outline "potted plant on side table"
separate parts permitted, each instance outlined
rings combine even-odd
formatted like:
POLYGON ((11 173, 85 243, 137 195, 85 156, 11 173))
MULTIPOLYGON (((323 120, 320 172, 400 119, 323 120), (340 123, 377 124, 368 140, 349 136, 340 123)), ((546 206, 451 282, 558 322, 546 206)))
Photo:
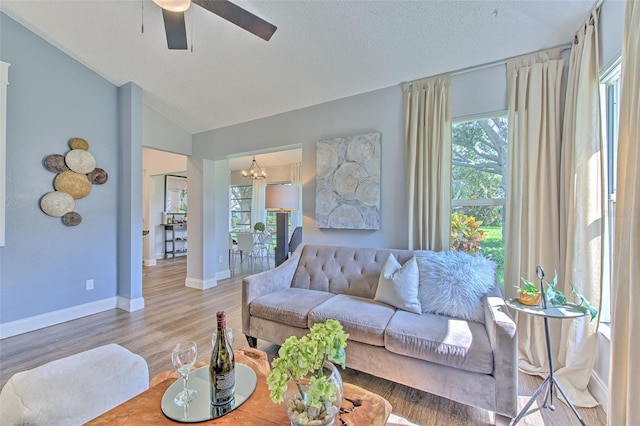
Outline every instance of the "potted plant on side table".
POLYGON ((333 424, 341 406, 343 394, 341 377, 334 363, 340 364, 345 369, 346 356, 345 349, 348 336, 344 331, 339 321, 333 319, 329 319, 322 323, 315 324, 307 335, 299 339, 293 335, 285 341, 278 352, 279 357, 273 360, 271 370, 266 377, 272 401, 278 403, 287 402, 287 413, 292 425, 320 426, 333 424))
POLYGON ((541 297, 541 290, 533 283, 521 277, 521 279, 524 285, 521 287, 516 287, 518 294, 518 301, 524 305, 535 306, 539 304, 541 297))

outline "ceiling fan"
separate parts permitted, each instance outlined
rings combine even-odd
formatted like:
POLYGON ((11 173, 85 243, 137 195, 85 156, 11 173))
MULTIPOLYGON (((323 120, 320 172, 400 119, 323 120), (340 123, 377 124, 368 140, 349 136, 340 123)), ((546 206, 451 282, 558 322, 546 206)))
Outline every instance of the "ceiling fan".
POLYGON ((168 47, 170 49, 187 49, 187 39, 184 13, 190 6, 192 2, 255 35, 269 42, 277 27, 251 13, 231 2, 227 0, 153 0, 162 10, 168 47))

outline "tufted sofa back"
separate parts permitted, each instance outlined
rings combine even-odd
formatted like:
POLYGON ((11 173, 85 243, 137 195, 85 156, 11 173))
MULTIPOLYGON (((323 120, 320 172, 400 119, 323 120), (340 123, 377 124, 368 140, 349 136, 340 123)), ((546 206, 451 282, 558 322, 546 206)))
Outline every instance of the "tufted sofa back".
POLYGON ((384 264, 392 252, 402 265, 414 255, 412 250, 362 248, 317 245, 303 245, 300 257, 293 279, 291 287, 325 291, 337 294, 346 294, 373 299, 376 291, 380 273, 384 264))

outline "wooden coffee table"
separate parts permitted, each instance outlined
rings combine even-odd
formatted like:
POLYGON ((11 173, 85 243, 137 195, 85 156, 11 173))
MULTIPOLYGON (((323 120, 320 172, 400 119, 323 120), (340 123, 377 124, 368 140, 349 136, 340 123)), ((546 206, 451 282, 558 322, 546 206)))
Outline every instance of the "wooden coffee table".
MULTIPOLYGON (((248 400, 229 414, 203 423, 214 425, 290 425, 283 404, 275 404, 271 401, 266 383, 266 374, 270 371, 266 353, 255 349, 246 348, 235 351, 236 361, 249 366, 255 371, 258 378, 256 389, 248 400)), ((163 415, 160 407, 162 398, 166 390, 178 377, 177 372, 166 372, 158 375, 152 379, 148 390, 105 413, 88 423, 90 425, 104 425, 177 424, 163 415)), ((344 401, 342 407, 343 412, 333 426, 385 425, 392 408, 389 402, 381 396, 349 383, 344 383, 344 401)), ((198 365, 206 365, 207 361, 203 360, 198 365)))

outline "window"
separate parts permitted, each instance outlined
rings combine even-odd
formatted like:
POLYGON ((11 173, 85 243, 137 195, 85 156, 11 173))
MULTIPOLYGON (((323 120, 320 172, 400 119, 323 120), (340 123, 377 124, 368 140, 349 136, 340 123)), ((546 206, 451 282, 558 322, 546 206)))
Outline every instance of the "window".
POLYGON ((507 157, 507 116, 496 117, 457 122, 453 126, 452 151, 452 232, 451 239, 452 249, 476 253, 489 257, 497 263, 498 267, 496 272, 501 286, 504 280, 504 248, 503 227, 506 211, 507 157))
POLYGON ((231 189, 230 202, 231 210, 230 208, 231 228, 234 230, 247 231, 251 231, 251 219, 252 197, 252 185, 246 186, 232 186, 231 189))
POLYGON ((621 77, 621 64, 619 59, 601 78, 601 109, 603 128, 603 138, 605 142, 607 159, 606 163, 607 169, 607 191, 608 197, 607 210, 607 224, 606 229, 604 277, 609 281, 603 284, 601 303, 600 322, 605 323, 610 323, 610 300, 613 270, 613 240, 615 236, 616 190, 617 156, 619 120, 619 108, 621 77))

